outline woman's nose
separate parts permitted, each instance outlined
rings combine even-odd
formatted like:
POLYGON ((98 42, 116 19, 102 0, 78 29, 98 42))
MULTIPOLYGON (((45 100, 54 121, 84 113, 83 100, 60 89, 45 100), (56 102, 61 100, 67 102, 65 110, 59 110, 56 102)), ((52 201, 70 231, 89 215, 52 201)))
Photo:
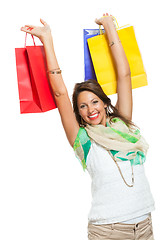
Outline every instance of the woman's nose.
POLYGON ((89 107, 88 105, 88 113, 90 114, 94 111, 94 107, 90 105, 89 107))

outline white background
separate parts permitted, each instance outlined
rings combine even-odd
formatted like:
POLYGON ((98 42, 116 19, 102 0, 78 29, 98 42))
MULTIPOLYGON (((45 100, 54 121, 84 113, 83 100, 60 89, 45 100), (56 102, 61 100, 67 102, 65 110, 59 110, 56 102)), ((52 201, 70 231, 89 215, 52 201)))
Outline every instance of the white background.
MULTIPOLYGON (((15 47, 24 47, 25 33, 20 31, 20 27, 26 24, 40 25, 40 17, 49 23, 51 27, 56 52, 60 67, 63 71, 63 77, 71 99, 72 91, 75 83, 83 81, 84 76, 83 55, 83 28, 97 28, 94 19, 101 16, 105 11, 116 17, 120 26, 127 24, 133 24, 148 78, 148 86, 133 90, 133 120, 140 128, 150 146, 145 165, 146 173, 156 205, 156 210, 152 214, 155 239, 158 240, 160 235, 159 221, 160 211, 160 182, 159 131, 159 57, 160 52, 159 35, 159 8, 158 1, 130 0, 99 1, 89 0, 74 1, 70 0, 46 1, 20 1, 16 0, 11 2, 5 1, 1 7, 1 26, 0 49, 1 67, 0 108, 1 119, 0 130, 1 141, 0 160, 0 240, 7 240, 37 240, 66 239, 87 240, 87 217, 91 204, 90 176, 84 172, 80 164, 74 155, 73 151, 68 142, 61 124, 60 116, 57 109, 45 113, 35 114, 20 114, 15 58, 15 47)), ((113 105, 117 101, 114 94, 111 98, 113 105)), ((28 44, 32 43, 28 36, 28 44)), ((37 44, 41 43, 36 39, 37 44)))

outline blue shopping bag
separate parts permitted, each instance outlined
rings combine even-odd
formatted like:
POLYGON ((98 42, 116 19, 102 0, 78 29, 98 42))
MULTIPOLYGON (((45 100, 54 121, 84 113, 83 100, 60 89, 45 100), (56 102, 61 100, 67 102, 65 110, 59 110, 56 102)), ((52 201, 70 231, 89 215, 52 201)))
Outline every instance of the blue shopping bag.
POLYGON ((95 36, 99 34, 99 29, 83 29, 84 46, 84 79, 85 81, 91 79, 97 80, 96 79, 96 77, 92 61, 88 46, 87 39, 95 36))

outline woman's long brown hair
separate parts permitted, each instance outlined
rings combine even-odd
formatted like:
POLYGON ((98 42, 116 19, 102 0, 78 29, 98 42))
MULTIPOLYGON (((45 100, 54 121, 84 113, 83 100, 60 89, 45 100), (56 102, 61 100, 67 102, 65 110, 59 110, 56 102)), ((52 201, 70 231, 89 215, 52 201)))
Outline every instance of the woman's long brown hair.
POLYGON ((111 101, 109 97, 105 94, 103 90, 99 84, 96 80, 87 80, 87 81, 75 84, 75 85, 72 97, 73 107, 76 118, 79 124, 79 126, 81 126, 85 127, 86 125, 86 124, 80 115, 77 103, 78 95, 83 91, 89 91, 93 93, 99 97, 106 105, 107 103, 106 114, 106 115, 110 117, 110 123, 113 118, 117 117, 124 121, 127 126, 131 128, 133 127, 137 127, 133 122, 127 119, 119 113, 118 109, 111 104, 111 101))

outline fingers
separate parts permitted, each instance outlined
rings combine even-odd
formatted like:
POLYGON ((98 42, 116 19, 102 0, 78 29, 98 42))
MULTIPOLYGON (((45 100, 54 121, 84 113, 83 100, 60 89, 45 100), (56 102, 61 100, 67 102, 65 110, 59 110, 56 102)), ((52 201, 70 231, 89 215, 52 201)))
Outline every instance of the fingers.
POLYGON ((40 19, 40 22, 45 26, 48 24, 42 19, 40 19))
POLYGON ((95 22, 96 24, 101 25, 100 19, 97 19, 96 17, 95 22))
MULTIPOLYGON (((37 27, 33 25, 26 25, 19 30, 29 33, 31 33, 31 31, 35 28, 37 27)), ((42 19, 40 19, 40 21, 44 26, 48 26, 48 24, 42 19)))
POLYGON ((33 25, 25 25, 25 27, 32 28, 32 29, 36 27, 33 25))
POLYGON ((30 33, 31 30, 30 29, 25 27, 21 27, 20 30, 25 32, 30 33))
POLYGON ((107 13, 105 13, 104 12, 103 17, 109 16, 113 16, 107 13))
POLYGON ((34 28, 36 26, 30 25, 25 25, 23 28, 22 26, 20 30, 28 33, 32 33, 31 32, 34 28))
POLYGON ((111 17, 114 22, 114 18, 111 14, 105 13, 104 12, 103 17, 111 17))
POLYGON ((98 24, 97 18, 96 20, 95 18, 95 23, 98 24))
POLYGON ((26 27, 21 27, 21 29, 20 30, 28 33, 32 33, 30 32, 34 29, 32 27, 24 26, 26 27))

